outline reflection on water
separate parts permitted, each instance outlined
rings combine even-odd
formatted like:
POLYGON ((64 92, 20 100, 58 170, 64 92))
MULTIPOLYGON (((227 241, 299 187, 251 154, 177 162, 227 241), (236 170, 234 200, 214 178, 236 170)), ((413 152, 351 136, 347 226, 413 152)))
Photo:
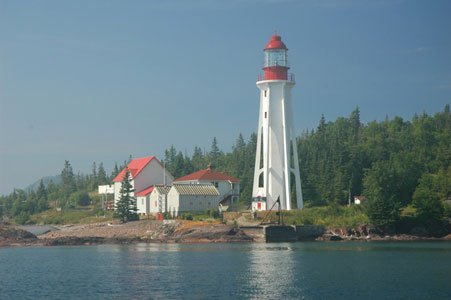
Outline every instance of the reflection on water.
POLYGON ((451 273, 451 243, 311 243, 244 244, 199 244, 195 245, 161 244, 107 245, 70 247, 46 247, 0 248, 0 299, 7 299, 159 299, 372 299, 451 299, 449 280, 451 273))
POLYGON ((282 297, 288 292, 291 291, 296 282, 294 268, 296 268, 297 264, 294 258, 294 253, 291 247, 283 245, 273 246, 258 244, 253 245, 257 247, 253 247, 249 254, 249 269, 247 274, 247 287, 249 290, 249 295, 251 299, 272 299, 282 297))

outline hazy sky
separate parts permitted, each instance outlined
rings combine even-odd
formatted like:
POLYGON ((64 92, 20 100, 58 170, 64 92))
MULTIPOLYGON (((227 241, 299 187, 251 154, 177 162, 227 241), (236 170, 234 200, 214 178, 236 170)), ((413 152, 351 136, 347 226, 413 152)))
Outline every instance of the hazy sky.
POLYGON ((322 113, 329 120, 348 115, 356 106, 360 107, 362 121, 381 120, 398 115, 409 120, 415 112, 434 114, 451 102, 451 1, 377 0, 240 0, 70 1, 36 1, 0 0, 0 193, 10 193, 14 187, 22 188, 43 176, 60 174, 65 160, 69 160, 76 172, 89 173, 93 161, 104 162, 107 172, 111 171, 115 161, 122 162, 131 154, 135 157, 154 155, 161 159, 164 150, 172 145, 190 155, 195 145, 209 150, 213 136, 217 137, 220 147, 228 152, 241 131, 246 139, 257 127, 259 96, 255 83, 263 62, 263 48, 272 34, 277 30, 289 49, 289 58, 297 83, 293 90, 295 126, 298 133, 316 127, 322 113))

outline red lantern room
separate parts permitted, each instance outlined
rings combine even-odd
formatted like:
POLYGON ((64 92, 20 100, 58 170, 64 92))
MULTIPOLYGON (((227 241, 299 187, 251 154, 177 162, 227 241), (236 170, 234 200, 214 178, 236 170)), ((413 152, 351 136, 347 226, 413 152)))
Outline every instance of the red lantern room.
POLYGON ((265 55, 264 68, 263 66, 264 74, 264 80, 287 80, 288 76, 288 68, 287 53, 288 49, 282 41, 280 35, 274 34, 266 46, 264 50, 265 55))

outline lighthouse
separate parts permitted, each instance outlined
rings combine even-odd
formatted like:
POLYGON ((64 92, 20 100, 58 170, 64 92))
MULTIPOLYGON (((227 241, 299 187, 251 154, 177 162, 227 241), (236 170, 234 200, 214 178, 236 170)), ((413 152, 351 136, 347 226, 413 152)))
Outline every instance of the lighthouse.
POLYGON ((292 203, 296 203, 296 208, 301 209, 303 205, 296 140, 295 139, 291 91, 295 84, 294 75, 288 73, 289 67, 287 57, 287 48, 279 35, 275 34, 271 37, 264 50, 264 57, 263 76, 260 75, 256 84, 260 92, 260 102, 257 143, 255 166, 252 197, 253 197, 252 210, 259 210, 279 209, 292 210, 292 203))

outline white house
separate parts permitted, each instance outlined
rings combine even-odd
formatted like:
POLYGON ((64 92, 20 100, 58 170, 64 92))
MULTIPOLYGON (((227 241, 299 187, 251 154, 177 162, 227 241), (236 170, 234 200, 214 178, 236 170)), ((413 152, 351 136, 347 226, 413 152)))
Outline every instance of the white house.
POLYGON ((163 185, 156 185, 148 188, 140 192, 136 193, 137 201, 138 214, 144 215, 155 214, 159 212, 166 212, 167 203, 167 195, 171 187, 163 185))
POLYGON ((239 199, 240 187, 240 180, 236 178, 214 170, 210 164, 207 169, 200 170, 191 174, 182 177, 174 180, 174 184, 211 184, 215 186, 219 192, 221 204, 232 203, 239 199))
MULTIPOLYGON (((166 171, 164 167, 155 156, 151 156, 147 157, 134 159, 113 179, 114 185, 114 204, 119 200, 120 196, 121 183, 127 170, 129 170, 131 177, 131 184, 135 191, 131 196, 140 195, 139 197, 146 195, 151 187, 160 184, 170 185, 174 178, 170 173, 166 171)), ((143 213, 141 209, 146 209, 140 204, 141 210, 137 209, 139 213, 143 213)))
POLYGON ((220 194, 214 185, 210 183, 208 184, 182 184, 174 183, 167 195, 168 212, 172 214, 173 217, 179 216, 184 212, 201 212, 207 210, 216 210, 218 209, 221 198, 220 194))

